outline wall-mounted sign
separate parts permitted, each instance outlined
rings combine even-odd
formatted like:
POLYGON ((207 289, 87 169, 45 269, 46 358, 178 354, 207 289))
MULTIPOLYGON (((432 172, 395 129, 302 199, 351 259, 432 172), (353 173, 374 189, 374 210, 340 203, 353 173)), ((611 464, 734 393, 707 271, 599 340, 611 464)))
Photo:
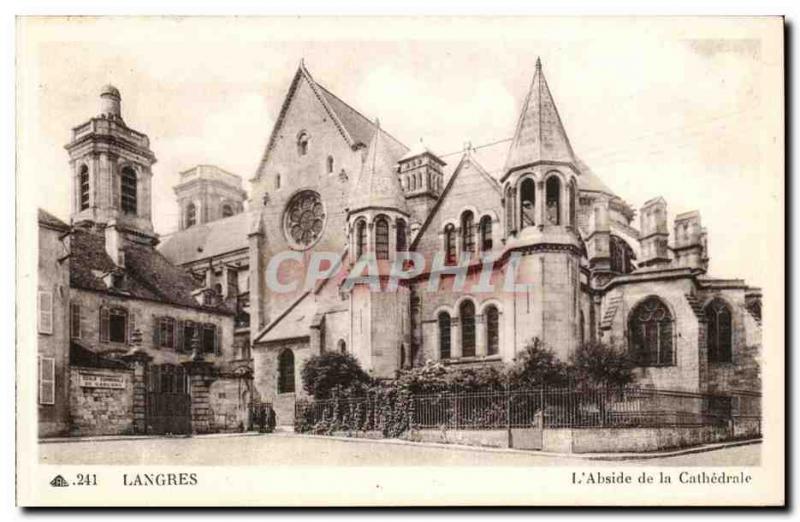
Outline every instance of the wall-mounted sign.
POLYGON ((79 386, 89 388, 101 388, 124 389, 125 387, 124 377, 120 375, 89 373, 79 372, 79 386))

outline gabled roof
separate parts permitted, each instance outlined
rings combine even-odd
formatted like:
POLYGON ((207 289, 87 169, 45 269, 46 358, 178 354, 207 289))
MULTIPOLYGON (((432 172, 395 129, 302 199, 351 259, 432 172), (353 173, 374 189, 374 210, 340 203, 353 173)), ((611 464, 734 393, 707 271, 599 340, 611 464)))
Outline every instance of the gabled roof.
POLYGON ((388 139, 378 125, 369 144, 358 178, 353 186, 349 202, 349 211, 353 212, 369 208, 393 208, 407 213, 407 207, 404 194, 396 170, 398 157, 393 152, 388 143, 388 139))
POLYGON ((285 309, 278 316, 259 332, 254 336, 254 343, 267 342, 285 339, 305 337, 309 336, 309 329, 316 310, 313 300, 307 298, 311 292, 308 291, 303 293, 285 309))
POLYGON ((574 154, 543 73, 540 60, 537 59, 535 72, 529 91, 522 108, 508 154, 505 166, 506 172, 515 168, 541 161, 575 163, 574 154))
POLYGON ((204 259, 229 253, 234 251, 248 248, 248 242, 247 235, 251 227, 254 211, 247 211, 229 217, 190 227, 161 238, 158 249, 168 260, 176 265, 182 265, 204 259))
POLYGON ((478 171, 501 196, 503 191, 498 181, 488 173, 469 151, 462 155, 453 172, 450 176, 444 189, 419 230, 416 235, 410 247, 413 251, 424 233, 448 195, 450 190, 463 167, 468 161, 470 165, 475 166, 478 171))
POLYGON ((63 232, 69 231, 70 227, 64 222, 58 218, 46 211, 40 208, 38 211, 38 220, 39 224, 58 230, 65 231, 63 232))
POLYGON ((150 246, 129 242, 123 246, 125 263, 124 268, 117 267, 107 253, 105 247, 105 234, 98 232, 77 228, 73 231, 71 240, 70 287, 134 298, 150 300, 226 314, 231 313, 223 307, 207 306, 200 305, 191 294, 198 287, 190 274, 171 263, 157 250, 150 246), (109 288, 104 279, 105 274, 121 271, 124 275, 123 282, 119 288, 109 288))
MULTIPOLYGON (((314 94, 330 117, 342 137, 350 147, 355 149, 360 145, 366 145, 375 131, 375 126, 368 118, 316 82, 306 68, 304 62, 301 60, 283 103, 277 120, 274 126, 264 153, 260 162, 254 179, 258 179, 269 156, 276 143, 279 130, 282 126, 292 100, 301 80, 306 81, 314 94)), ((387 134, 387 139, 397 155, 401 156, 409 149, 399 141, 387 134)))

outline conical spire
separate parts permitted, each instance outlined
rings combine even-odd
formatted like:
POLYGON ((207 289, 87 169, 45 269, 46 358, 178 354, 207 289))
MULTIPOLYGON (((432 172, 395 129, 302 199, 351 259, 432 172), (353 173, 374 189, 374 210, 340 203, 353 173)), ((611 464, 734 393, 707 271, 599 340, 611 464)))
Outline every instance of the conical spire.
POLYGON ((542 70, 541 61, 537 58, 535 72, 530 89, 523 106, 509 151, 505 167, 506 171, 539 161, 576 162, 573 152, 542 70))
POLYGON ((405 212, 407 211, 405 199, 395 168, 397 160, 392 153, 385 134, 380 128, 380 123, 376 119, 376 129, 369 144, 358 179, 354 185, 350 198, 350 213, 367 208, 393 208, 405 212))

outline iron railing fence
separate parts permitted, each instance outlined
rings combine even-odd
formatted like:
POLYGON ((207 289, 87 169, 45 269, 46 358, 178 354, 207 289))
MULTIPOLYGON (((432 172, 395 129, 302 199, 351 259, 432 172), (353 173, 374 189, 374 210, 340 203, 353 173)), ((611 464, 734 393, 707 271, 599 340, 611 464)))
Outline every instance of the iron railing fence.
POLYGON ((725 395, 705 394, 635 387, 601 388, 585 390, 540 388, 536 389, 459 393, 447 392, 423 395, 411 395, 404 401, 396 401, 391 404, 372 398, 344 398, 313 401, 297 401, 296 416, 308 427, 322 421, 358 430, 379 430, 389 417, 407 416, 410 428, 467 429, 487 429, 532 427, 557 428, 687 427, 725 424, 734 418, 760 418, 760 393, 746 392, 725 395))

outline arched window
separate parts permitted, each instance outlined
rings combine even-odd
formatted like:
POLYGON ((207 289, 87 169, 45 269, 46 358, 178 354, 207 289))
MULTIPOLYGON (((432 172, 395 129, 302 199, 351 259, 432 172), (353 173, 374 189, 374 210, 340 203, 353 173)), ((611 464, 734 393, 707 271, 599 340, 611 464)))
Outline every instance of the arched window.
POLYGON ((291 393, 295 391, 294 355, 291 350, 287 349, 280 354, 278 364, 278 393, 291 393))
POLYGON ((221 214, 223 218, 229 217, 234 215, 233 209, 231 205, 226 203, 222 207, 222 209, 221 214))
POLYGON ((345 354, 347 350, 346 347, 346 343, 343 339, 339 339, 337 343, 337 348, 340 354, 345 354))
POLYGON ((196 207, 194 203, 188 203, 186 210, 186 228, 188 228, 195 225, 197 221, 197 216, 196 207))
POLYGON ((576 206, 577 204, 575 183, 574 180, 569 186, 569 193, 570 215, 570 220, 569 224, 572 226, 577 226, 577 220, 576 216, 577 214, 577 210, 576 206))
POLYGON ((527 178, 520 184, 520 228, 523 228, 535 225, 535 183, 533 179, 527 178))
POLYGON ((495 355, 499 353, 499 313, 497 307, 492 305, 487 308, 485 312, 487 333, 487 355, 495 355))
POLYGON ((303 156, 307 155, 308 150, 309 140, 309 136, 306 132, 302 132, 298 135, 297 142, 297 151, 298 155, 303 156))
POLYGON ((466 211, 462 214, 461 221, 462 248, 465 253, 475 253, 475 235, 474 216, 471 211, 466 211))
POLYGON ((658 297, 649 297, 635 307, 630 316, 629 325, 629 337, 631 350, 634 361, 641 366, 659 366, 675 364, 673 345, 673 321, 672 314, 664 303, 658 297))
POLYGON ((560 199, 561 185, 559 178, 554 175, 548 178, 546 182, 546 216, 547 224, 554 225, 561 225, 561 203, 560 199))
POLYGON ((440 358, 443 359, 449 359, 451 352, 451 320, 450 315, 446 312, 441 312, 438 317, 439 338, 440 358))
POLYGON ((456 240, 455 227, 451 224, 445 225, 444 234, 445 265, 456 265, 456 240))
POLYGON ((127 165, 121 172, 121 208, 124 213, 137 214, 137 178, 135 170, 127 165))
POLYGON ((460 305, 459 310, 461 329, 462 351, 462 356, 467 357, 475 356, 475 307, 472 301, 466 300, 460 305))
POLYGON ((80 169, 79 178, 79 199, 80 211, 89 208, 90 204, 90 191, 89 170, 86 165, 82 165, 80 169))
POLYGON ((716 298, 707 304, 704 310, 708 325, 707 330, 707 344, 708 358, 709 362, 724 363, 731 362, 732 358, 732 317, 730 309, 722 299, 716 298))
POLYGON ((505 204, 506 206, 506 232, 509 233, 514 229, 513 220, 514 213, 513 210, 513 200, 512 189, 509 185, 506 190, 505 204))
POLYGON ((631 252, 630 248, 624 240, 615 235, 611 235, 609 244, 610 264, 611 271, 622 273, 628 273, 632 271, 630 257, 631 259, 631 252))
POLYGON ((326 165, 327 173, 329 174, 333 173, 334 169, 334 159, 332 156, 328 156, 326 161, 326 165))
POLYGON ((223 289, 221 283, 216 283, 213 288, 215 293, 217 296, 221 296, 223 292, 223 289))
POLYGON ((398 219, 396 222, 396 247, 398 252, 403 252, 407 250, 407 239, 406 222, 402 219, 398 219))
POLYGON ((376 258, 380 260, 383 259, 389 259, 389 225, 388 220, 382 216, 376 219, 375 224, 375 246, 376 258))
POLYGON ((356 258, 360 258, 366 250, 367 244, 367 238, 366 223, 364 219, 357 221, 356 228, 356 258))
POLYGON ((492 218, 489 216, 482 217, 479 225, 480 237, 480 248, 481 252, 487 252, 491 251, 493 247, 492 228, 492 218))

